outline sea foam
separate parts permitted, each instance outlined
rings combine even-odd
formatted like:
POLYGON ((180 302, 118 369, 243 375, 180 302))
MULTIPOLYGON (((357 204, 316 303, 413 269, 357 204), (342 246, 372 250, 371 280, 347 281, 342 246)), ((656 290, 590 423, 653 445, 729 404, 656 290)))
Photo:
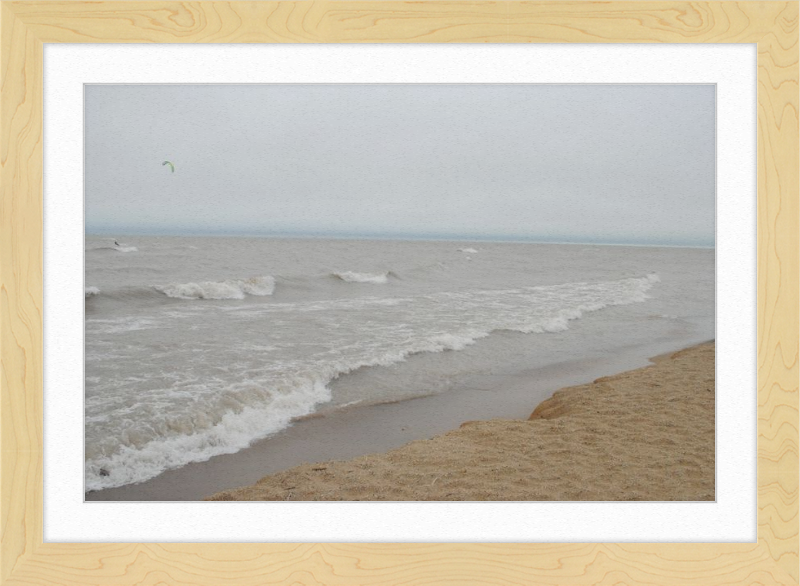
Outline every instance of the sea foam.
POLYGON ((185 299, 212 299, 216 300, 235 299, 244 299, 246 295, 257 296, 268 296, 273 294, 275 287, 275 280, 271 275, 240 280, 229 280, 214 282, 210 281, 195 283, 193 282, 160 286, 155 286, 156 290, 172 298, 185 299))
POLYGON ((362 273, 347 271, 349 272, 334 273, 334 276, 346 282, 355 283, 387 284, 388 280, 389 272, 372 274, 373 273, 362 273))
MULTIPOLYGON (((151 390, 146 401, 139 397, 129 404, 128 393, 117 393, 118 409, 107 411, 105 405, 112 397, 106 392, 87 398, 87 423, 98 423, 99 444, 87 444, 85 476, 88 491, 145 481, 166 470, 243 449, 255 441, 288 427, 293 419, 312 413, 317 406, 331 400, 330 381, 364 367, 389 366, 405 361, 414 354, 460 351, 499 330, 533 333, 561 332, 569 328, 569 322, 601 308, 644 301, 659 276, 653 275, 603 282, 578 283, 496 290, 476 289, 443 292, 393 299, 378 312, 365 313, 370 298, 344 299, 249 306, 243 314, 220 310, 232 332, 256 331, 260 341, 265 332, 282 324, 294 333, 304 321, 291 321, 294 315, 316 315, 310 337, 265 346, 261 350, 235 354, 237 360, 254 359, 249 364, 228 369, 229 360, 221 360, 211 374, 198 378, 196 371, 155 373, 155 377, 169 377, 151 390), (332 343, 346 316, 352 315, 351 325, 359 335, 348 343, 332 343), (291 349, 318 348, 309 354, 298 354, 291 349), (278 354, 285 348, 288 353, 281 359, 278 354)), ((254 279, 180 284, 160 288, 165 295, 187 299, 241 299, 246 295, 271 294, 275 284, 271 276, 254 279)), ((86 324, 100 333, 107 326, 132 328, 141 324, 104 324, 94 320, 86 324)), ((121 379, 118 387, 123 390, 129 379, 121 379)), ((183 345, 175 345, 171 351, 180 352, 183 345)), ((209 362, 209 356, 203 355, 200 362, 209 362)), ((191 335, 202 338, 201 329, 191 335)))
POLYGON ((236 452, 247 447, 255 441, 287 427, 293 419, 311 413, 316 405, 330 400, 330 390, 320 381, 312 381, 297 386, 291 394, 276 394, 268 403, 255 406, 246 406, 237 412, 231 411, 209 415, 215 422, 207 426, 182 430, 186 432, 165 437, 156 437, 139 445, 122 445, 116 453, 87 460, 85 468, 85 487, 89 491, 122 486, 143 481, 156 476, 162 472, 194 462, 206 461, 214 456, 236 452))

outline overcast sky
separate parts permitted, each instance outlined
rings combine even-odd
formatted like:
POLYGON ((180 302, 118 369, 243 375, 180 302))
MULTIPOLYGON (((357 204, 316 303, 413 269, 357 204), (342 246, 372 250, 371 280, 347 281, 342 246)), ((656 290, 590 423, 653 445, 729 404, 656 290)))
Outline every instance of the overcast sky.
POLYGON ((710 85, 95 85, 86 87, 85 184, 87 233, 229 233, 503 239, 714 246, 715 217, 715 89, 710 85), (175 173, 161 164, 165 159, 174 162, 175 173))

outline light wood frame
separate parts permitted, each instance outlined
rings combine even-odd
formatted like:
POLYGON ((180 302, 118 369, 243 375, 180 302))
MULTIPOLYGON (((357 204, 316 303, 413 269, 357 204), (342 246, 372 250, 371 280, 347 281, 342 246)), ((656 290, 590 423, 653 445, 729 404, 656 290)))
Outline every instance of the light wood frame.
POLYGON ((798 584, 798 193, 798 2, 767 2, 387 2, 4 2, 0 5, 2 85, 0 122, 2 177, 0 200, 0 443, 2 458, 0 485, 0 584, 65 584, 85 586, 97 584, 347 584, 608 584, 798 584), (43 543, 42 404, 43 365, 42 292, 43 43, 283 43, 406 42, 757 43, 758 62, 758 171, 757 398, 758 531, 756 543, 676 544, 76 544, 43 543))

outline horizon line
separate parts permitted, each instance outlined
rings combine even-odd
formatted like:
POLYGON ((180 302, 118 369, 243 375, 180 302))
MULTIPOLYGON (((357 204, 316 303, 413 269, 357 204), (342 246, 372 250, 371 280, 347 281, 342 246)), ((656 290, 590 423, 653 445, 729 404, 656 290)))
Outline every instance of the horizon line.
POLYGON ((674 243, 633 240, 591 240, 583 238, 569 239, 569 237, 560 236, 549 239, 541 237, 514 235, 491 235, 483 237, 474 235, 458 234, 447 234, 363 233, 289 232, 276 231, 272 232, 229 231, 225 230, 214 231, 190 230, 169 231, 159 230, 144 230, 127 227, 116 230, 109 228, 85 229, 84 235, 103 237, 113 234, 124 236, 162 236, 185 237, 238 237, 354 240, 394 240, 472 242, 525 243, 538 244, 627 246, 712 249, 716 248, 716 243, 692 243, 686 242, 674 243))

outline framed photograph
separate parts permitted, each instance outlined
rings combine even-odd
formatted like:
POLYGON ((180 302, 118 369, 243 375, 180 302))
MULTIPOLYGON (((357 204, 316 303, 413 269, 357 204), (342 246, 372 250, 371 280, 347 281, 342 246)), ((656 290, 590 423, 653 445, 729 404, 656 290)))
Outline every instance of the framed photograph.
MULTIPOLYGON (((797 3, 676 3, 249 2, 180 4, 3 2, 2 411, 2 584, 139 583, 156 573, 173 584, 288 583, 597 583, 610 573, 629 583, 797 584, 798 124, 797 3), (608 459, 616 485, 592 462, 584 484, 557 467, 563 446, 542 463, 552 474, 526 493, 531 470, 486 456, 498 442, 525 443, 520 424, 476 422, 394 459, 305 465, 248 489, 230 490, 229 454, 300 419, 294 444, 266 446, 280 471, 304 461, 345 460, 353 442, 332 440, 331 420, 380 451, 456 427, 466 419, 510 418, 489 395, 522 374, 511 367, 538 357, 537 377, 554 376, 547 389, 570 386, 558 357, 577 370, 602 359, 620 373, 635 352, 689 346, 717 337, 716 400, 713 344, 664 360, 631 386, 675 387, 687 417, 672 479, 608 459), (469 444, 489 472, 479 485, 469 485, 469 453, 461 474, 451 458, 469 444), (475 417, 444 403, 449 386, 472 388, 475 417), (371 403, 401 405, 401 416, 343 417, 371 403), (428 398, 410 400, 417 380, 443 382, 428 398), (271 198, 279 214, 268 214, 259 195, 263 186, 292 196, 271 198), (245 359, 254 351, 275 357, 280 373, 245 359), (520 185, 539 185, 536 210, 520 185), (157 328, 173 320, 169 334, 194 336, 190 346, 157 328), (240 335, 248 328, 271 328, 268 337, 240 335), (319 499, 391 503, 295 503, 319 499), (735 121, 737 112, 755 111, 754 122, 735 121), (371 206, 368 194, 380 191, 385 201, 371 206), (71 294, 84 275, 84 299, 71 294), (257 150, 271 165, 252 165, 257 150)), ((585 448, 600 436, 605 405, 588 405, 571 434, 585 448)), ((653 431, 626 443, 666 453, 649 408, 638 414, 613 412, 653 431)), ((534 413, 542 430, 575 406, 561 394, 534 413)), ((625 380, 598 380, 606 401, 630 402, 625 380)), ((613 443, 576 458, 615 454, 613 443)), ((526 385, 519 404, 541 403, 526 385)))
MULTIPOLYGON (((520 425, 556 389, 609 376, 650 357, 679 352, 715 339, 715 84, 140 84, 88 84, 84 87, 85 169, 85 478, 88 500, 192 500, 505 501, 714 501, 714 353, 709 345, 689 351, 706 369, 664 360, 659 376, 658 399, 636 400, 645 383, 605 381, 581 392, 599 403, 565 420, 554 413, 578 408, 570 402, 520 425), (264 492, 241 488, 273 471, 283 473, 281 483, 264 492), (430 440, 370 461, 325 464, 400 447, 417 440, 430 440), (255 463, 243 465, 238 479, 233 459, 248 457, 255 463), (170 150, 170 159, 153 161, 153 150, 170 150)), ((55 388, 44 397, 69 394, 55 388)))

